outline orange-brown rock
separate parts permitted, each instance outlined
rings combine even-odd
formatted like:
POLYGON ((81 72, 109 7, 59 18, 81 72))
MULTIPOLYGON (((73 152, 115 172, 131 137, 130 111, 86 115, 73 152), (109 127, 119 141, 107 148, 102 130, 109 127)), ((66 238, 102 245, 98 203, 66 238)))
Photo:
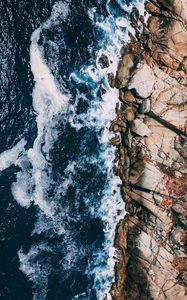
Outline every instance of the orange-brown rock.
MULTIPOLYGON (((116 78, 122 107, 118 109, 118 118, 125 118, 125 113, 134 111, 134 118, 126 118, 125 132, 121 133, 120 145, 117 142, 118 160, 119 160, 116 174, 122 179, 122 195, 126 205, 127 216, 117 225, 115 244, 118 251, 118 260, 115 268, 116 278, 111 290, 112 300, 187 300, 187 210, 187 0, 152 0, 147 2, 145 6, 150 15, 141 35, 139 35, 137 42, 128 43, 123 49, 116 78), (136 50, 141 48, 139 57, 136 50)), ((135 9, 131 16, 132 25, 136 26, 139 16, 135 9)))
POLYGON ((114 88, 115 86, 115 77, 113 73, 109 73, 108 76, 108 81, 111 87, 114 88))
POLYGON ((119 98, 122 102, 126 103, 130 103, 128 104, 136 102, 136 100, 134 96, 131 91, 126 90, 124 89, 120 89, 119 92, 119 98))
POLYGON ((141 47, 136 43, 133 44, 127 44, 122 50, 122 57, 119 63, 119 64, 116 76, 116 87, 121 88, 125 88, 127 85, 132 75, 134 70, 136 70, 136 67, 140 59, 141 47))
POLYGON ((122 142, 121 141, 119 136, 114 136, 116 137, 111 138, 110 143, 114 146, 118 145, 122 142))
POLYGON ((131 121, 135 119, 135 109, 134 109, 130 107, 126 109, 124 115, 124 116, 127 121, 131 121))

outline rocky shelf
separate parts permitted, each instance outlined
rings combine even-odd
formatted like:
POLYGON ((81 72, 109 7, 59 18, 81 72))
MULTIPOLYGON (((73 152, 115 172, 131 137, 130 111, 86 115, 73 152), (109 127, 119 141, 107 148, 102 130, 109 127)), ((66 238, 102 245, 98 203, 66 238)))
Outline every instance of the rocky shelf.
POLYGON ((186 229, 187 219, 187 109, 187 0, 152 0, 145 3, 145 9, 147 16, 147 22, 134 7, 131 14, 131 24, 134 28, 135 35, 131 37, 131 41, 123 47, 121 58, 116 76, 112 78, 111 84, 119 89, 120 107, 116 107, 116 117, 111 123, 110 130, 115 132, 111 142, 116 148, 116 155, 118 162, 114 166, 114 172, 122 179, 122 195, 126 205, 127 216, 117 225, 115 245, 118 250, 119 258, 115 265, 116 280, 111 289, 112 298, 116 300, 148 300, 154 299, 183 300, 187 299, 187 259, 186 255, 187 241, 186 229))

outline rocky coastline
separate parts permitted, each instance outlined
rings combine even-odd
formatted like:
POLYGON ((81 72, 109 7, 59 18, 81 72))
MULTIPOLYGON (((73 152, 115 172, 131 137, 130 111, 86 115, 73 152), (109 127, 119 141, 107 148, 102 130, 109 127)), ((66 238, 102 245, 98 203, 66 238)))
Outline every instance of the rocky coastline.
POLYGON ((115 282, 111 289, 112 299, 119 300, 157 299, 180 300, 187 300, 187 259, 186 255, 187 241, 186 229, 187 223, 187 96, 187 0, 152 0, 145 3, 146 22, 144 21, 145 17, 140 15, 138 11, 134 6, 131 15, 131 24, 135 31, 134 35, 130 35, 131 41, 124 46, 121 52, 121 58, 116 76, 109 76, 111 86, 116 87, 119 91, 120 106, 116 106, 116 117, 111 123, 110 130, 115 134, 110 142, 116 149, 116 161, 114 165, 114 173, 120 177, 122 182, 121 192, 126 208, 127 213, 124 219, 118 225, 116 231, 115 246, 118 251, 118 260, 115 267, 115 282))

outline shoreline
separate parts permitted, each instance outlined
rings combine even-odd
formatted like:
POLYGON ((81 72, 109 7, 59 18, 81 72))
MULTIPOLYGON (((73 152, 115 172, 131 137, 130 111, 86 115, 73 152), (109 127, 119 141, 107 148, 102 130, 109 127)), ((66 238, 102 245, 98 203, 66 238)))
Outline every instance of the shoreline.
POLYGON ((145 9, 149 16, 145 25, 144 16, 139 15, 138 9, 133 8, 131 15, 131 24, 135 31, 135 36, 130 35, 131 41, 123 46, 121 58, 116 76, 112 83, 119 91, 120 107, 116 107, 116 117, 111 123, 110 130, 115 134, 110 142, 116 149, 116 158, 117 162, 114 166, 114 173, 119 176, 122 182, 121 193, 126 206, 127 216, 117 224, 114 246, 118 249, 119 258, 115 266, 115 282, 112 286, 111 291, 112 298, 116 300, 154 299, 187 300, 187 286, 186 229, 187 223, 186 219, 187 203, 186 195, 187 189, 187 123, 186 119, 187 111, 187 11, 185 7, 185 1, 146 1, 145 9))

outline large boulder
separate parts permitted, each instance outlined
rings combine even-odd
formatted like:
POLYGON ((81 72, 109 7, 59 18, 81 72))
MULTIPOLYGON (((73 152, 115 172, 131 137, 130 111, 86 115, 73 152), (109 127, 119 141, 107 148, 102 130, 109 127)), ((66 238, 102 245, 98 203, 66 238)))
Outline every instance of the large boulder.
POLYGON ((141 97, 142 98, 148 98, 151 94, 153 90, 155 80, 153 72, 150 67, 146 64, 144 64, 139 67, 134 75, 131 80, 129 85, 128 86, 129 89, 134 89, 136 92, 137 96, 141 97))

